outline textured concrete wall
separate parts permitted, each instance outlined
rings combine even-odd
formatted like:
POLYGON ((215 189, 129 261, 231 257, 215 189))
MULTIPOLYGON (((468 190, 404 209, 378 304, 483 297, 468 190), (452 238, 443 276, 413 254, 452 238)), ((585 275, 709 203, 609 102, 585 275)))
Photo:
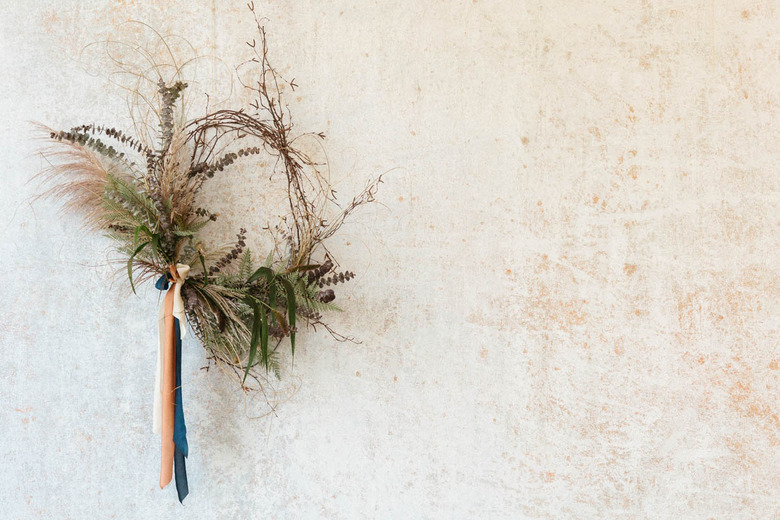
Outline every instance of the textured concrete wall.
MULTIPOLYGON (((340 292, 345 313, 331 318, 335 328, 363 340, 359 345, 337 342, 322 332, 302 334, 294 368, 279 387, 282 398, 275 414, 237 392, 233 380, 203 370, 204 352, 191 337, 185 344, 185 399, 190 437, 190 497, 180 507, 172 489, 157 490, 158 440, 150 431, 157 297, 151 289, 133 297, 105 261, 108 241, 80 232, 78 218, 58 215, 56 203, 30 201, 37 186, 27 182, 42 165, 25 122, 34 119, 59 128, 90 121, 126 123, 123 100, 102 74, 94 77, 79 51, 130 18, 186 36, 201 52, 218 54, 230 65, 245 55, 244 39, 252 35, 242 2, 42 1, 21 3, 3 0, 2 8, 0 195, 0 350, 0 501, 3 518, 442 518, 780 518, 780 422, 778 418, 780 262, 778 258, 780 51, 777 4, 755 0, 650 2, 600 1, 579 5, 563 1, 255 2, 268 20, 274 62, 301 86, 289 100, 299 131, 326 131, 331 170, 345 179, 344 197, 366 178, 391 168, 378 205, 358 215, 330 245, 343 264, 360 276, 340 292)), ((230 230, 246 224, 256 239, 264 222, 250 219, 263 187, 220 183, 230 230)))

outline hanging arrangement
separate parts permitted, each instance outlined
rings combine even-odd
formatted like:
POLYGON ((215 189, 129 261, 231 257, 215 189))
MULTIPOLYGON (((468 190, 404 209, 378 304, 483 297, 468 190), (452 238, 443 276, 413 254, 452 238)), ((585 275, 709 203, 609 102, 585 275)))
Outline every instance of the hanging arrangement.
POLYGON ((189 87, 178 66, 170 77, 155 77, 157 129, 155 140, 104 125, 86 124, 66 130, 47 130, 47 194, 64 201, 65 208, 82 215, 88 227, 111 238, 121 256, 130 289, 152 279, 164 295, 158 314, 159 336, 153 407, 153 428, 161 437, 161 489, 174 478, 180 502, 189 494, 185 465, 188 449, 182 401, 181 374, 182 342, 188 322, 212 361, 230 370, 245 389, 249 379, 260 385, 267 372, 279 374, 279 349, 287 345, 294 356, 297 334, 308 326, 324 326, 323 313, 336 308, 334 286, 354 278, 352 271, 341 270, 322 244, 336 233, 352 210, 373 200, 381 177, 371 182, 344 207, 338 207, 332 188, 310 158, 296 147, 289 110, 283 101, 281 84, 293 89, 296 85, 281 78, 269 61, 265 30, 249 4, 259 36, 248 43, 258 80, 241 83, 254 97, 248 107, 204 111, 197 117, 188 119, 180 99, 189 87), (287 214, 274 233, 274 248, 257 255, 247 247, 247 229, 240 228, 231 242, 214 249, 206 248, 200 234, 219 216, 200 203, 212 177, 229 174, 232 167, 271 155, 276 166, 269 173, 286 179, 287 214), (335 216, 327 220, 324 215, 336 207, 335 216))

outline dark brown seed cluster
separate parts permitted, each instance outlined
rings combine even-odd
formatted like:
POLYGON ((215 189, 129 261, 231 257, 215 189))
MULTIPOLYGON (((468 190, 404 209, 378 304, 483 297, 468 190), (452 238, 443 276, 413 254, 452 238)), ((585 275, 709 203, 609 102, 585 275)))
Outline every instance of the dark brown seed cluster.
POLYGON ((212 213, 209 211, 203 208, 198 208, 194 211, 197 216, 207 218, 212 221, 216 221, 217 219, 217 214, 212 213))
POLYGON ((323 303, 327 303, 332 302, 335 298, 335 294, 332 288, 327 290, 321 291, 317 294, 316 299, 323 303))
POLYGON ((246 244, 245 242, 247 229, 241 228, 237 236, 238 241, 233 249, 216 262, 216 264, 209 267, 209 274, 213 275, 221 271, 225 267, 229 265, 233 260, 237 259, 242 252, 246 244))
POLYGON ((106 127, 99 125, 92 124, 82 125, 71 129, 71 132, 98 134, 103 134, 118 141, 133 150, 146 155, 150 154, 151 150, 134 138, 126 135, 121 131, 111 127, 106 127))
POLYGON ((184 82, 178 81, 169 87, 166 84, 161 78, 158 82, 158 91, 162 98, 162 107, 160 112, 162 141, 161 155, 168 151, 172 138, 174 125, 173 122, 173 108, 176 101, 182 92, 188 85, 184 82))
POLYGON ((326 278, 320 278, 317 283, 320 288, 326 286, 335 285, 339 283, 344 283, 355 277, 355 274, 349 271, 339 273, 334 273, 333 275, 326 278))
POLYGON ((116 149, 111 146, 107 145, 100 140, 85 133, 79 132, 73 130, 69 131, 51 132, 50 137, 60 141, 65 140, 85 146, 95 150, 95 151, 104 156, 111 158, 120 158, 124 157, 124 153, 119 153, 116 149))
POLYGON ((211 164, 204 162, 198 164, 192 167, 190 171, 190 176, 194 176, 198 174, 203 174, 208 178, 212 178, 216 171, 222 171, 228 166, 232 164, 237 158, 247 156, 259 154, 263 149, 259 147, 241 148, 236 152, 229 152, 211 164))
POLYGON ((326 258, 325 262, 315 269, 308 272, 307 279, 308 284, 310 285, 317 282, 326 274, 333 268, 333 263, 330 258, 326 258))

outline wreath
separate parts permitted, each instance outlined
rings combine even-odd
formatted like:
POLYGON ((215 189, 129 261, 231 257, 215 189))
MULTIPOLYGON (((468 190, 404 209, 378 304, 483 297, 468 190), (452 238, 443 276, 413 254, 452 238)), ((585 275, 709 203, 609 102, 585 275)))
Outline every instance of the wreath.
POLYGON ((175 471, 179 501, 189 494, 184 461, 188 452, 181 391, 181 339, 186 334, 185 319, 207 351, 209 360, 230 369, 244 389, 261 388, 269 371, 279 377, 279 348, 287 344, 294 357, 296 334, 307 326, 331 329, 323 320, 323 313, 335 309, 333 286, 353 279, 353 272, 341 269, 322 243, 335 234, 353 209, 373 200, 381 176, 369 184, 330 220, 324 214, 336 204, 335 194, 318 165, 296 146, 289 109, 282 99, 282 85, 294 89, 296 85, 283 79, 269 62, 266 31, 249 3, 259 37, 247 43, 253 52, 248 64, 256 67, 257 81, 241 83, 254 98, 247 108, 215 110, 187 120, 181 97, 188 85, 178 66, 166 78, 163 67, 155 66, 156 77, 144 76, 145 81, 155 81, 157 129, 155 141, 108 126, 88 124, 61 131, 47 129, 49 168, 43 173, 52 184, 46 194, 64 200, 65 208, 82 214, 88 227, 112 238, 121 256, 132 291, 143 281, 156 280, 156 287, 165 293, 159 313, 159 348, 154 397, 154 431, 161 433, 161 488, 169 484, 175 471), (234 164, 259 159, 265 153, 276 159, 272 174, 285 176, 288 214, 272 232, 275 246, 266 255, 254 255, 247 246, 247 229, 240 228, 233 242, 210 251, 200 235, 219 216, 200 204, 202 191, 208 189, 209 179, 229 171, 234 164))

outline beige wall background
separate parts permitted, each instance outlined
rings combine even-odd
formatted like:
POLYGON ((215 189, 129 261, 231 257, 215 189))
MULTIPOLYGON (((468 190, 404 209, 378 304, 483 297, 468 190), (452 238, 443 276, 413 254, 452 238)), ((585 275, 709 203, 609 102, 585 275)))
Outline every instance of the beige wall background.
MULTIPOLYGON (((780 518, 779 315, 780 311, 779 210, 780 5, 759 0, 650 2, 608 1, 256 1, 267 22, 273 62, 300 86, 288 99, 299 131, 326 131, 329 162, 346 198, 369 177, 388 171, 379 204, 358 214, 329 247, 359 277, 339 292, 344 310, 329 322, 363 343, 339 343, 321 331, 301 335, 295 363, 277 390, 284 396, 273 415, 255 398, 247 400, 225 376, 204 370, 204 351, 190 336, 185 343, 184 395, 190 440, 190 497, 180 507, 172 489, 156 489, 160 447, 150 427, 156 328, 157 292, 147 287, 135 298, 105 262, 108 240, 81 232, 79 218, 60 215, 55 202, 31 202, 38 188, 30 179, 43 166, 27 121, 62 127, 91 122, 127 124, 123 97, 80 53, 85 45, 112 35, 132 35, 116 25, 132 19, 187 37, 200 52, 236 65, 253 33, 242 1, 153 2, 95 0, 21 3, 3 0, 0 99, 0 234, 2 317, 0 321, 0 501, 4 518, 443 518, 682 518, 699 519, 780 518)), ((226 234, 244 224, 254 239, 260 237, 263 185, 240 176, 215 185, 213 202, 229 216, 226 234)))

